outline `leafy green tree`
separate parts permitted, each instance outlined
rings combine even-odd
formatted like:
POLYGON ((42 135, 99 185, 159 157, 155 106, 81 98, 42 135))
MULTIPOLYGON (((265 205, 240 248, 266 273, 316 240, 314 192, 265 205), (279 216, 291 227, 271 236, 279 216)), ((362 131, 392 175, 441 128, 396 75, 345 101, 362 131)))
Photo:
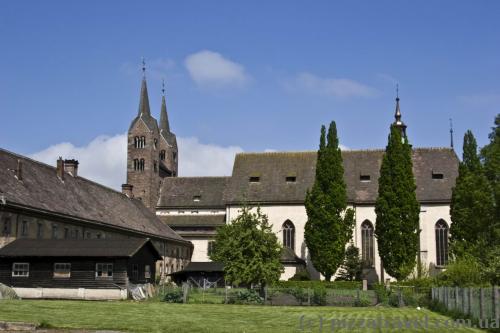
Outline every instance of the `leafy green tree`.
POLYGON ((224 266, 225 279, 235 284, 245 284, 249 286, 252 284, 258 284, 262 287, 278 280, 281 274, 284 270, 280 260, 281 252, 282 248, 278 240, 269 223, 267 215, 263 214, 258 207, 254 213, 249 207, 243 207, 240 215, 230 223, 218 228, 213 250, 210 257, 213 261, 222 262, 224 266))
POLYGON ((338 278, 335 280, 353 281, 357 280, 361 280, 362 270, 362 262, 360 258, 359 248, 358 248, 351 243, 347 248, 345 252, 345 258, 340 270, 338 274, 338 278))
POLYGON ((352 209, 347 209, 347 201, 346 186, 344 180, 344 171, 335 122, 331 122, 327 135, 325 125, 321 127, 320 146, 318 152, 315 180, 313 187, 306 195, 305 206, 308 218, 305 227, 305 240, 314 267, 329 281, 342 263, 344 258, 346 245, 352 237, 352 231, 354 224, 354 213, 352 209))
POLYGON ((489 135, 490 143, 481 149, 481 156, 485 174, 490 183, 495 200, 495 214, 493 222, 493 229, 494 245, 500 246, 500 172, 500 114, 498 114, 495 119, 495 127, 492 128, 492 131, 489 135))
POLYGON ((463 159, 459 166, 459 174, 452 192, 452 200, 450 208, 450 213, 452 222, 450 228, 450 249, 455 257, 462 257, 466 255, 471 255, 481 260, 485 258, 487 252, 491 247, 493 239, 494 229, 494 199, 492 189, 486 177, 477 152, 477 143, 471 131, 467 131, 464 136, 463 153, 463 159))
POLYGON ((397 126, 392 125, 380 172, 378 195, 375 206, 376 218, 375 234, 378 241, 378 251, 384 267, 389 274, 399 280, 405 279, 411 273, 415 266, 419 239, 419 217, 420 207, 415 194, 416 187, 412 167, 412 149, 406 137, 402 137, 401 131, 397 126))

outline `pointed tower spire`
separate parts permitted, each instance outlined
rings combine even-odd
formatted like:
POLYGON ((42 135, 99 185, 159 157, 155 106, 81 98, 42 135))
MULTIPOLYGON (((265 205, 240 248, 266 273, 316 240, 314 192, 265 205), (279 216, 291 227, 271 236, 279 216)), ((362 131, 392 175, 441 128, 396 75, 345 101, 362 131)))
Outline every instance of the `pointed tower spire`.
POLYGON ((140 101, 138 115, 139 117, 145 115, 151 116, 148 94, 145 72, 146 68, 145 65, 145 61, 143 57, 142 61, 142 65, 143 77, 141 86, 140 101))
POLYGON ((160 116, 160 132, 164 132, 169 133, 170 131, 168 117, 166 105, 165 94, 165 84, 163 79, 162 81, 162 100, 160 116))
POLYGON ((406 138, 406 130, 407 126, 401 121, 402 116, 400 108, 399 87, 397 84, 396 89, 396 101, 395 120, 394 125, 400 128, 401 132, 403 138, 406 138))
POLYGON ((452 149, 454 148, 453 133, 453 127, 452 118, 449 119, 450 123, 450 145, 452 149))

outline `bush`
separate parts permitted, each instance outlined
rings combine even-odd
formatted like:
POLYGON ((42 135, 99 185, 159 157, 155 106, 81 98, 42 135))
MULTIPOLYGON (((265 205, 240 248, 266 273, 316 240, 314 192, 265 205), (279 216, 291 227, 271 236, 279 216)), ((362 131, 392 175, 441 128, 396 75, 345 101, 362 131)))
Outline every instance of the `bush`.
POLYGON ((366 307, 371 305, 371 304, 370 300, 363 297, 359 298, 361 299, 356 298, 353 305, 356 307, 366 307))
POLYGON ((313 290, 313 296, 312 300, 314 304, 319 305, 326 305, 326 289, 324 286, 318 285, 313 290))
POLYGON ((295 287, 293 288, 289 288, 285 289, 285 293, 287 293, 294 296, 299 303, 302 304, 302 303, 307 301, 308 299, 308 290, 300 287, 295 287))
POLYGON ((181 289, 174 289, 172 290, 168 290, 165 294, 163 300, 164 301, 168 303, 183 303, 183 293, 181 289))
POLYGON ((488 281, 483 277, 481 266, 475 258, 471 257, 465 257, 456 260, 448 265, 445 271, 440 273, 436 278, 436 281, 439 286, 451 286, 466 287, 483 286, 488 285, 488 281))
POLYGON ((376 285, 375 283, 372 287, 376 294, 378 303, 386 304, 386 306, 389 302, 389 293, 385 285, 378 283, 376 285))
POLYGON ((317 280, 311 281, 294 281, 288 280, 290 281, 279 281, 274 284, 275 287, 286 288, 298 288, 313 289, 317 287, 322 287, 328 289, 333 289, 354 290, 362 288, 362 281, 321 281, 317 280))
POLYGON ((310 281, 311 279, 309 274, 307 270, 303 269, 298 271, 297 271, 295 275, 288 280, 289 281, 310 281))
POLYGON ((255 290, 250 289, 246 289, 244 290, 239 290, 236 295, 236 297, 234 301, 234 303, 239 304, 262 304, 263 300, 255 290))

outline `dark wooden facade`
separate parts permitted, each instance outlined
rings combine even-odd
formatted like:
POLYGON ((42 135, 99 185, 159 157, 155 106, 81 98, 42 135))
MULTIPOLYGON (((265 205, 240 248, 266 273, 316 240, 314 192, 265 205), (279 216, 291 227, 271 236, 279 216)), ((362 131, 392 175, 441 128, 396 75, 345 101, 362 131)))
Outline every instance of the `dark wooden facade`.
MULTIPOLYGON (((26 244, 32 247, 37 242, 32 240, 17 240, 0 250, 0 283, 13 287, 24 288, 53 288, 126 289, 129 282, 136 284, 154 282, 156 271, 156 261, 161 258, 156 249, 148 239, 138 239, 128 241, 131 245, 119 249, 117 243, 115 249, 106 249, 111 241, 92 241, 93 245, 101 243, 102 249, 90 249, 87 257, 84 252, 76 256, 72 249, 67 249, 59 243, 71 244, 62 240, 56 241, 37 241, 41 243, 40 254, 33 253, 33 248, 28 248, 26 244), (113 272, 112 277, 100 277, 96 275, 97 264, 113 264, 113 272), (12 266, 16 263, 29 263, 29 272, 27 276, 14 276, 12 266), (70 275, 65 277, 55 276, 55 263, 70 264, 70 275), (48 250, 48 242, 55 245, 53 249, 48 250), (145 266, 149 266, 148 271, 145 266)), ((88 243, 90 241, 79 241, 78 243, 88 243)), ((75 250, 81 250, 78 246, 75 250)))

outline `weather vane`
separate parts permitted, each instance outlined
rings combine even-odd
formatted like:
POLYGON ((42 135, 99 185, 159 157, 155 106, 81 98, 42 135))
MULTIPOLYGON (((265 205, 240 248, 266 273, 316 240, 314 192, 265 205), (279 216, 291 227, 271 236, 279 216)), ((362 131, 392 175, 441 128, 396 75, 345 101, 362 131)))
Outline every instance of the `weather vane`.
POLYGON ((396 87, 397 98, 399 98, 399 85, 397 82, 396 87))
POLYGON ((145 75, 146 66, 145 59, 146 58, 142 57, 142 67, 143 75, 145 75))
POLYGON ((162 77, 162 92, 164 96, 165 93, 165 81, 162 77))

